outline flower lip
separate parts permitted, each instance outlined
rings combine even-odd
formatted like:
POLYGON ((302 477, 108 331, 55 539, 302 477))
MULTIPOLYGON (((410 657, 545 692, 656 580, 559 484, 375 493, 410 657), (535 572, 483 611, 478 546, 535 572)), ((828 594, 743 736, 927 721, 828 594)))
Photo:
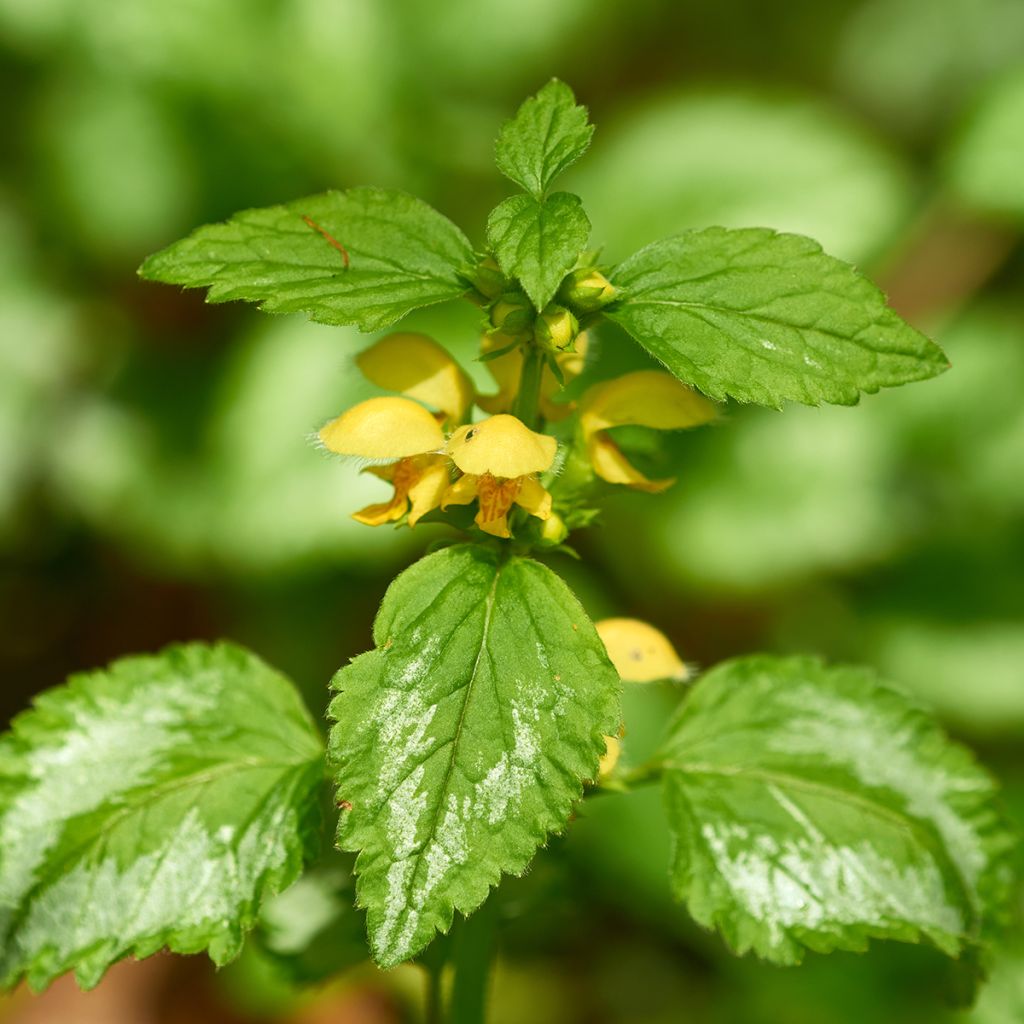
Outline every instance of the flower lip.
POLYGON ((475 475, 489 474, 498 479, 509 479, 546 471, 553 464, 558 445, 553 437, 537 433, 528 428, 516 417, 506 414, 499 414, 476 424, 463 426, 454 432, 447 442, 446 451, 454 463, 463 473, 475 475))
POLYGON ((623 681, 631 683, 644 683, 662 680, 685 681, 689 675, 688 669, 667 637, 659 630, 644 621, 630 618, 608 618, 595 623, 596 629, 616 670, 623 681))
POLYGON ((434 415, 421 405, 410 399, 398 397, 375 397, 358 404, 325 425, 318 433, 318 438, 325 448, 338 454, 373 460, 395 460, 441 450, 444 445, 444 434, 434 415))

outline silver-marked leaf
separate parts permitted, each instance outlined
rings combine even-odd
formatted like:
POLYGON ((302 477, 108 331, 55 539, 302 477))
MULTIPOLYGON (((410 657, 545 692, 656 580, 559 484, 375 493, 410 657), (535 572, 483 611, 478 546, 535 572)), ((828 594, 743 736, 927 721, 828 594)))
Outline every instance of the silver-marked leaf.
POLYGON ((965 749, 949 741, 934 721, 904 695, 880 683, 870 670, 826 666, 814 658, 753 656, 721 664, 699 682, 671 725, 661 755, 667 811, 676 840, 672 887, 701 925, 718 928, 734 951, 754 953, 780 963, 799 963, 805 950, 864 950, 870 938, 929 941, 953 957, 977 941, 1006 898, 1007 872, 1004 856, 1012 841, 996 809, 994 783, 965 749))
POLYGON ((158 655, 126 658, 40 695, 0 741, 0 985, 10 986, 23 976, 37 989, 72 968, 83 988, 95 985, 109 965, 126 955, 147 956, 164 947, 186 954, 206 949, 219 965, 240 951, 243 932, 254 925, 261 900, 293 882, 317 843, 323 759, 322 741, 297 692, 287 680, 251 654, 231 645, 173 647, 158 655))
POLYGON ((813 239, 760 228, 736 229, 708 228, 650 244, 625 261, 614 274, 614 284, 625 292, 624 300, 604 311, 680 379, 719 401, 727 397, 777 408, 784 402, 855 404, 861 393, 932 377, 948 368, 949 363, 939 347, 903 321, 886 305, 883 293, 850 265, 825 254, 813 239))
POLYGON ((340 807, 339 847, 358 852, 358 900, 368 911, 368 930, 375 959, 386 968, 417 954, 438 930, 448 931, 455 910, 467 914, 477 908, 503 873, 521 873, 549 833, 563 828, 585 780, 594 777, 606 735, 619 726, 619 680, 589 619, 563 582, 539 562, 464 544, 429 555, 402 574, 387 591, 374 627, 376 649, 355 659, 335 676, 330 749, 340 807))
POLYGON ((575 97, 568 85, 553 78, 538 93, 524 101, 515 116, 502 127, 495 144, 495 161, 500 172, 538 199, 543 197, 554 178, 581 157, 589 145, 594 129, 589 123, 586 108, 576 104, 575 97))
POLYGON ((318 322, 337 325, 354 324, 366 332, 387 327, 414 309, 460 297, 470 289, 463 275, 474 262, 472 248, 460 229, 429 205, 403 192, 361 186, 344 192, 333 191, 266 208, 242 211, 223 223, 205 226, 146 260, 138 273, 147 279, 192 287, 207 287, 210 303, 243 299, 259 303, 262 310, 275 313, 305 312, 318 322))
POLYGON ((535 307, 540 311, 552 299, 566 273, 572 268, 589 237, 590 224, 579 197, 569 193, 558 192, 541 201, 525 195, 511 197, 497 206, 489 216, 487 228, 488 246, 505 274, 518 280, 535 307))

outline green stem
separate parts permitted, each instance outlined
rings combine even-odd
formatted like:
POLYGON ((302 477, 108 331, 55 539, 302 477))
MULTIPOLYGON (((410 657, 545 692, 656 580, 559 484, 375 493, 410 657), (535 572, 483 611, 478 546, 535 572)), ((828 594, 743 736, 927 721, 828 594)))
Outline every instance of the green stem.
POLYGON ((454 969, 454 975, 447 1024, 484 1024, 485 1020, 488 981, 495 942, 495 928, 497 916, 497 902, 493 895, 477 912, 462 922, 454 938, 451 959, 454 969))
POLYGON ((641 785, 660 780, 663 773, 663 764, 656 762, 648 762, 623 774, 618 781, 629 790, 641 785))
POLYGON ((428 968, 428 978, 427 997, 425 1015, 425 1024, 442 1024, 441 984, 443 963, 439 963, 428 968))
POLYGON ((530 430, 536 430, 540 425, 540 393, 545 361, 544 352, 536 345, 532 343, 525 345, 518 392, 512 411, 530 430))

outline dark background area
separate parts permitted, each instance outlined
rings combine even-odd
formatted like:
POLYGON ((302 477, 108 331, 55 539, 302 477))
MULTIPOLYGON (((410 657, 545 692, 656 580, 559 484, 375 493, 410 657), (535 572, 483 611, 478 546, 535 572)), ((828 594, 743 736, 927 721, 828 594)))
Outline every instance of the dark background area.
MULTIPOLYGON (((433 526, 402 532, 358 526, 347 513, 384 493, 382 484, 318 453, 305 439, 323 421, 369 393, 351 358, 373 338, 236 306, 206 307, 200 295, 138 281, 140 260, 203 222, 332 187, 379 183, 422 195, 482 243, 486 211, 510 191, 490 160, 497 126, 552 74, 570 83, 598 126, 592 150, 564 182, 583 196, 606 259, 614 264, 645 242, 694 225, 765 225, 808 234, 882 283, 898 310, 945 346, 954 368, 940 379, 867 398, 856 408, 732 409, 717 428, 648 441, 651 465, 680 479, 667 495, 617 494, 599 527, 579 537, 582 563, 558 562, 594 617, 628 613, 655 622, 696 665, 755 650, 800 651, 869 664, 918 695, 1001 776, 1012 815, 1024 817, 1024 5, 1017 0, 905 0, 596 4, 578 0, 404 0, 0 0, 0 80, 7 118, 0 142, 0 698, 5 719, 70 673, 179 640, 231 637, 291 674, 318 712, 334 669, 369 645, 372 616, 389 580, 437 535, 433 526)), ((986 1024, 1024 1021, 1024 951, 1012 934, 980 1005, 967 1017, 943 1007, 951 972, 936 953, 886 944, 784 970, 729 957, 716 937, 698 931, 667 897, 667 840, 656 793, 594 800, 528 874, 504 888, 493 1021, 752 1024, 969 1020, 986 1024)), ((414 967, 383 975, 363 965, 301 997, 254 952, 216 977, 201 958, 121 966, 87 998, 63 982, 38 1001, 21 992, 0 1004, 0 1021, 387 1021, 412 1019, 422 980, 414 967)), ((477 314, 469 304, 420 313, 407 322, 454 347, 483 387, 477 314)), ((629 694, 626 756, 638 757, 679 695, 654 688, 629 694)), ((596 338, 592 377, 644 362, 630 341, 610 330, 596 338)))

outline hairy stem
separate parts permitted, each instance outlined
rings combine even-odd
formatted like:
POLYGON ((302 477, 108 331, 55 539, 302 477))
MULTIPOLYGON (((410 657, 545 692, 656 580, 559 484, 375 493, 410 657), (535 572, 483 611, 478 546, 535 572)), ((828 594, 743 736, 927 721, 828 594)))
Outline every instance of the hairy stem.
POLYGON ((485 1024, 487 990, 495 941, 495 927, 497 915, 497 904, 493 895, 473 915, 462 922, 454 938, 451 959, 454 969, 454 975, 447 1024, 485 1024))
POLYGON ((530 430, 536 430, 540 425, 540 397, 542 378, 545 365, 544 352, 535 344, 531 343, 524 347, 523 361, 518 391, 512 411, 530 430))

